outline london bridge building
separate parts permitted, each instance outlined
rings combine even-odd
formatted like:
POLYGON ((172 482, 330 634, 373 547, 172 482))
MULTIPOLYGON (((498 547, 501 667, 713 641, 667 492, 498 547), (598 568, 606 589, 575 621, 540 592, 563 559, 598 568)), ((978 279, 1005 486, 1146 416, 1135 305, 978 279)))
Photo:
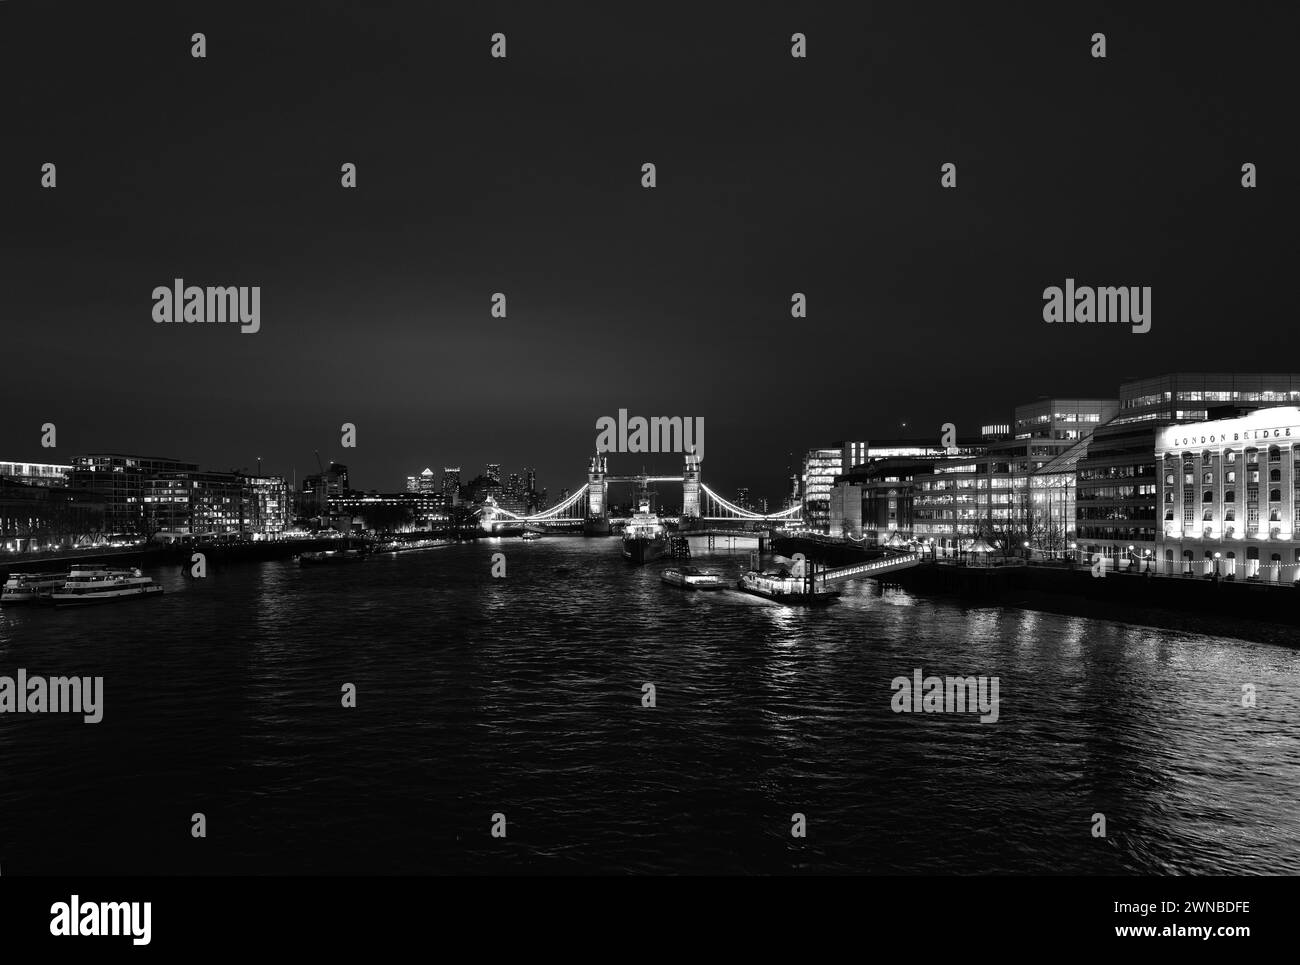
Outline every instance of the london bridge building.
POLYGON ((1157 433, 1155 459, 1159 477, 1160 515, 1156 554, 1161 571, 1277 582, 1294 582, 1300 574, 1300 544, 1296 524, 1300 509, 1300 409, 1295 405, 1260 409, 1239 417, 1165 427, 1157 433))

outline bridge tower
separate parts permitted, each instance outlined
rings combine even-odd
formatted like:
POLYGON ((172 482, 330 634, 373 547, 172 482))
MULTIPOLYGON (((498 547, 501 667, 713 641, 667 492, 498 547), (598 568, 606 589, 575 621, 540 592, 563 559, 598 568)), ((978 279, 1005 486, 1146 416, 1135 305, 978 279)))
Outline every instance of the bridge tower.
POLYGON ((591 458, 589 463, 588 482, 588 501, 589 507, 588 516, 606 520, 608 513, 606 476, 607 472, 605 455, 598 453, 591 458))
POLYGON ((692 452, 688 452, 685 456, 685 463, 683 475, 683 491, 682 518, 700 518, 700 482, 701 474, 700 465, 701 459, 692 452))

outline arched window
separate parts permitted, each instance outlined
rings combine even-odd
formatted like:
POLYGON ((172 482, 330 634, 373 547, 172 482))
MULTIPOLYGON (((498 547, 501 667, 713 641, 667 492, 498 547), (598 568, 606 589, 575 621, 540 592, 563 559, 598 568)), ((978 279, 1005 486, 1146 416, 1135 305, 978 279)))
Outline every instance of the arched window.
POLYGON ((1230 508, 1225 510, 1225 522, 1235 522, 1235 510, 1230 508))
POLYGON ((1269 520, 1271 522, 1280 522, 1280 515, 1278 510, 1275 509, 1270 511, 1269 520))
POLYGON ((1227 490, 1224 495, 1224 502, 1231 503, 1235 502, 1235 491, 1231 490, 1227 490))
POLYGON ((1213 490, 1206 490, 1203 492, 1202 503, 1209 503, 1213 502, 1213 490))
POLYGON ((1171 486, 1175 485, 1175 475, 1172 471, 1166 474, 1165 479, 1165 486, 1171 486))
POLYGON ((1225 475, 1225 484, 1235 484, 1236 480, 1236 475, 1235 470, 1228 470, 1225 475))
POLYGON ((1207 466, 1211 464, 1211 453, 1207 450, 1202 452, 1202 464, 1207 466))
POLYGON ((1270 502, 1281 502, 1281 492, 1279 488, 1270 490, 1269 498, 1270 502))
POLYGON ((1205 472, 1202 476, 1202 484, 1206 486, 1210 486, 1214 484, 1213 473, 1211 472, 1205 472))
POLYGON ((1281 461, 1280 448, 1277 446, 1270 446, 1268 450, 1268 459, 1269 463, 1277 463, 1281 461))
POLYGON ((1165 521, 1173 521, 1174 517, 1174 513, 1173 510, 1167 510, 1165 514, 1165 521))
POLYGON ((1225 451, 1225 461, 1230 464, 1235 463, 1236 459, 1236 452, 1232 450, 1225 451))
POLYGON ((1281 474, 1279 469, 1272 469, 1269 473, 1269 482, 1281 482, 1281 474))
POLYGON ((1203 522, 1212 522, 1214 514, 1212 509, 1206 509, 1203 514, 1203 522))

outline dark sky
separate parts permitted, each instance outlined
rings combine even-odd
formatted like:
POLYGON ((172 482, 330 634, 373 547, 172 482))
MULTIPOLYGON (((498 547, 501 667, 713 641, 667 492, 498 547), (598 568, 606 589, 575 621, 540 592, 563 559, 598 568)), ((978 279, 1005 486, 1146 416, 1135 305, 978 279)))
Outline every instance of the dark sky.
MULTIPOLYGON (((1120 381, 1174 370, 1290 371, 1300 345, 1291 304, 1295 176, 1292 33, 1272 6, 1224 5, 1206 19, 1117 4, 671 4, 62 3, 56 0, 0 0, 0 360, 3 364, 0 458, 64 461, 91 449, 170 454, 216 468, 314 471, 313 451, 350 464, 355 486, 393 490, 426 465, 534 464, 551 492, 582 483, 598 417, 618 412, 705 418, 705 480, 727 495, 742 484, 775 497, 784 492, 790 453, 842 439, 933 433, 950 420, 965 434, 1040 396, 1113 396, 1120 381), (1096 285, 1152 285, 1153 330, 1142 336, 1120 326, 1046 326, 1042 289, 1070 277, 1096 285), (151 291, 178 276, 195 285, 261 285, 263 330, 153 324, 151 291), (808 60, 788 56, 791 32, 808 34, 808 60), (793 291, 809 295, 809 319, 789 318, 793 291), (958 189, 939 188, 939 165, 958 164, 958 189), (492 292, 508 294, 508 319, 489 318, 492 292), (343 161, 359 165, 357 190, 338 185, 343 161), (1240 188, 1242 162, 1258 164, 1260 187, 1240 188), (57 423, 58 450, 38 446, 43 422, 57 423), (488 57, 494 31, 508 35, 507 60, 488 57), (1091 33, 1107 33, 1108 59, 1089 56, 1091 33), (358 425, 358 449, 340 448, 341 423, 358 425), (58 164, 58 188, 39 188, 44 161, 58 164), (658 165, 659 187, 640 188, 642 162, 658 165), (207 34, 207 59, 190 58, 192 32, 207 34)), ((611 470, 677 469, 677 457, 613 456, 611 470)))

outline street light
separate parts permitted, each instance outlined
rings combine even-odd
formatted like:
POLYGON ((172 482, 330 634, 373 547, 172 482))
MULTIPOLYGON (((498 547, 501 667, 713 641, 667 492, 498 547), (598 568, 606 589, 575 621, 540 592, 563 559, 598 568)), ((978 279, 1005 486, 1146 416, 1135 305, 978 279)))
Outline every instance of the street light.
POLYGON ((1135 546, 1132 544, 1130 544, 1127 549, 1128 555, 1129 557, 1130 569, 1133 561, 1134 563, 1134 554, 1135 546))
POLYGON ((1215 568, 1215 579, 1218 580, 1219 578, 1219 562, 1221 558, 1221 553, 1216 551, 1214 554, 1215 568))

